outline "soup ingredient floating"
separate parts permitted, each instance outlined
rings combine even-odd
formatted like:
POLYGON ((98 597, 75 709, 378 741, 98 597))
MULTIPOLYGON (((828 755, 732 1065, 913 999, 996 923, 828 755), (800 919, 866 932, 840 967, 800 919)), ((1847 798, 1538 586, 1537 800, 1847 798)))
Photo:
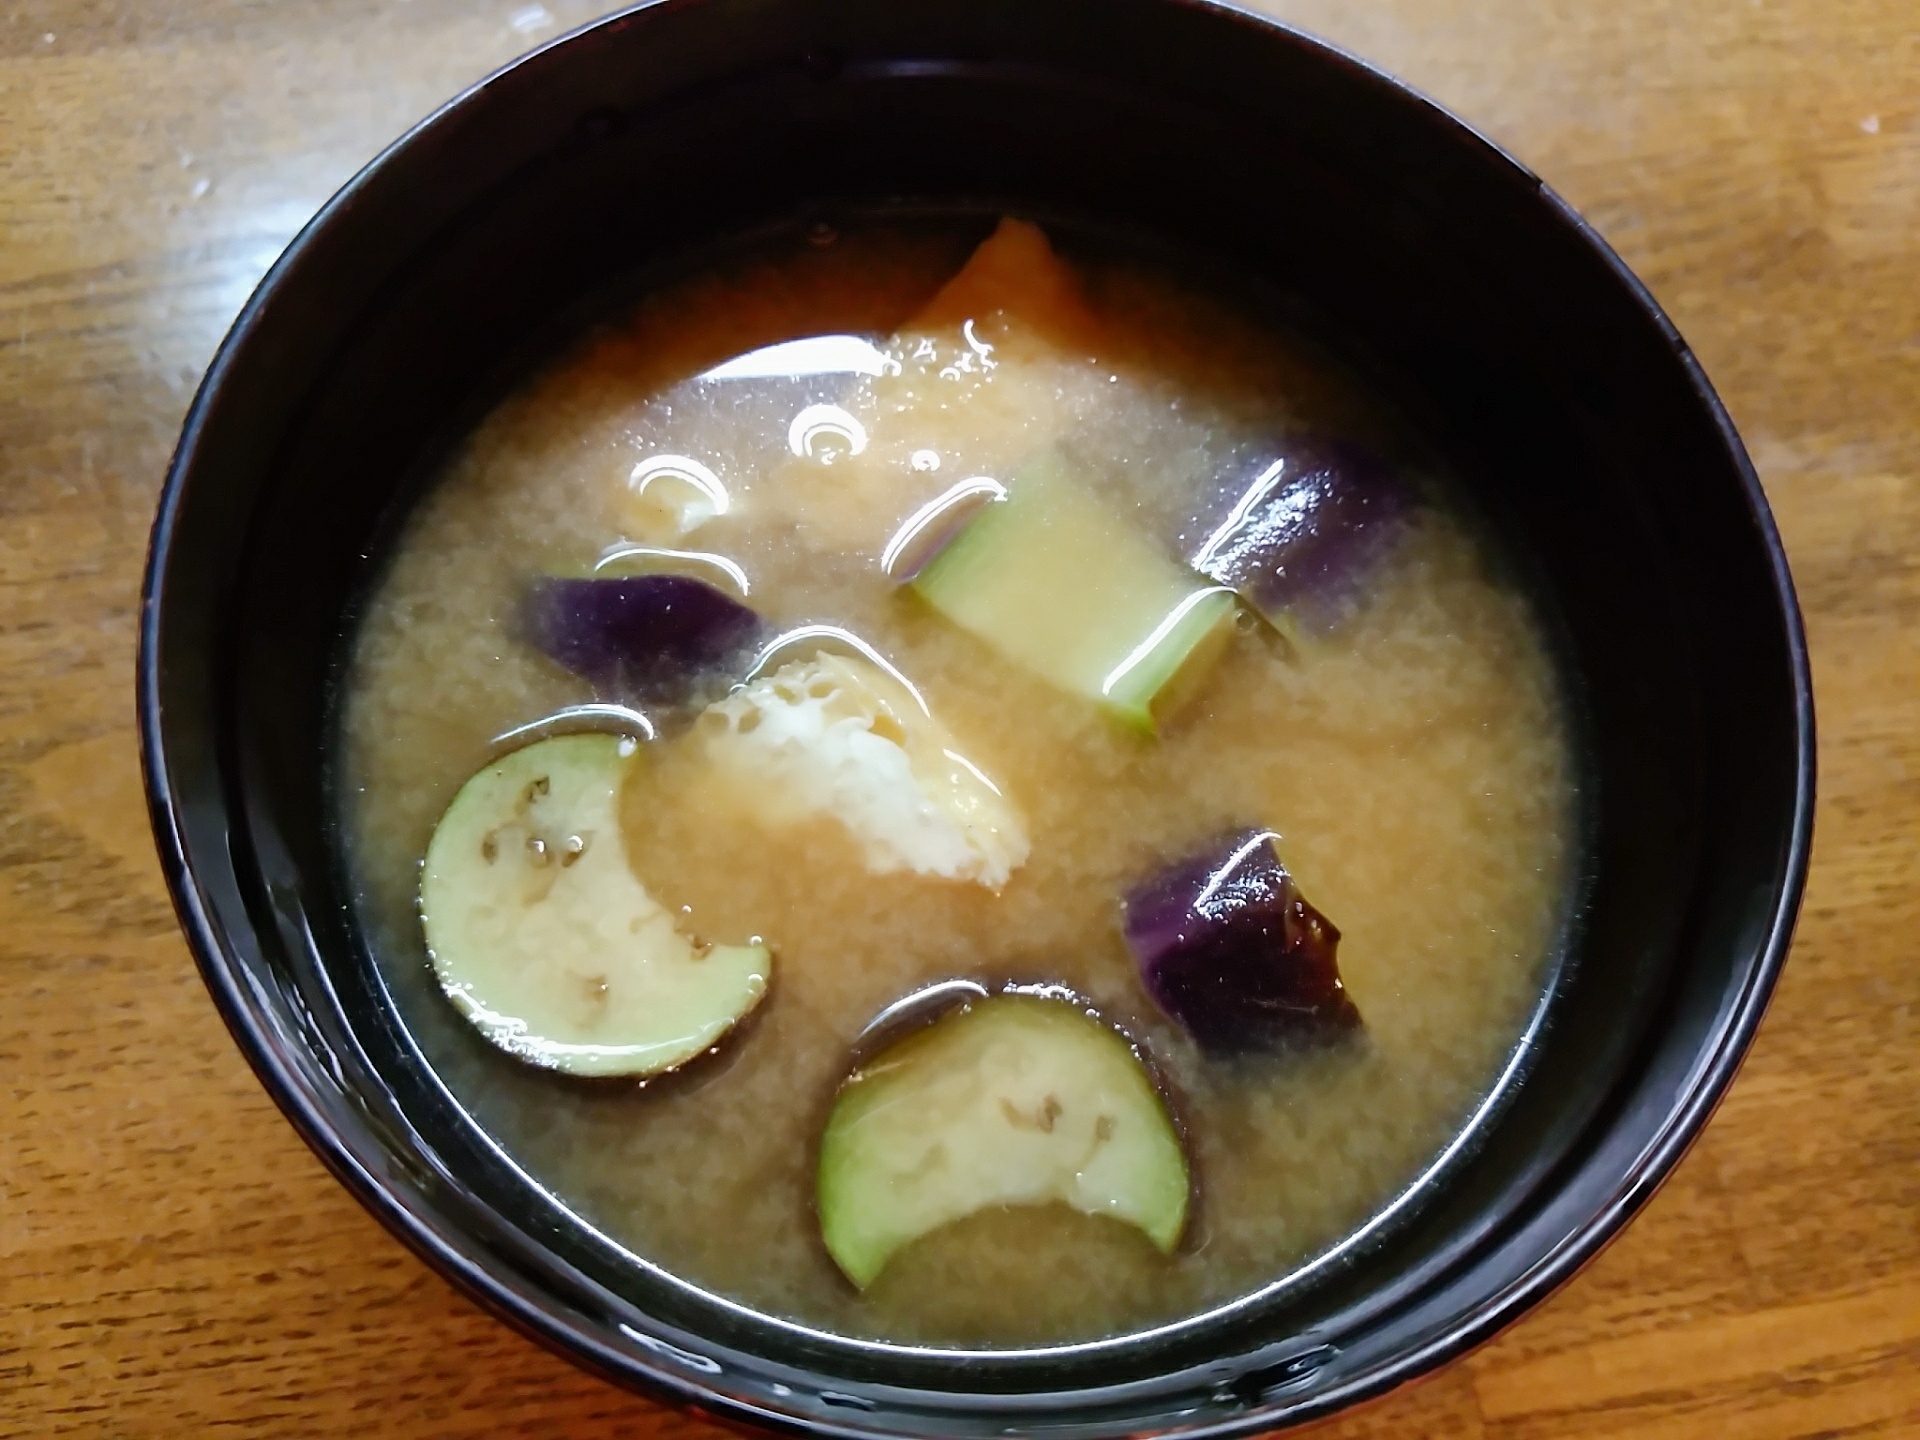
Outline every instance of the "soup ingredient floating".
POLYGON ((527 601, 527 626, 536 647, 564 668, 589 680, 601 692, 628 700, 657 701, 677 698, 697 674, 720 664, 749 645, 760 629, 759 617, 752 610, 706 582, 680 573, 580 577, 544 577, 534 583, 527 601))
POLYGON ((901 1248, 938 1228, 987 1207, 1056 1203, 1137 1226, 1161 1252, 1171 1252, 1184 1232, 1191 1177, 1178 1135, 1160 1095, 1125 1038, 1070 1001, 1011 993, 978 1001, 895 1044, 856 1071, 842 1087, 822 1138, 817 1185, 818 1211, 826 1246, 854 1284, 866 1289, 901 1248))
POLYGON ((1009 484, 1006 498, 986 505, 916 576, 911 587, 948 618, 991 644, 1008 658, 1068 691, 1085 696, 1144 734, 1156 732, 1156 714, 1170 711, 1219 656, 1230 636, 1235 603, 1230 589, 1202 582, 1166 557, 1079 483, 1056 450, 1027 463, 1009 484))
MULTIPOLYGON (((1033 225, 1007 218, 923 309, 881 344, 881 363, 830 397, 844 407, 839 424, 862 443, 829 444, 816 458, 809 447, 787 447, 797 458, 757 488, 757 503, 773 507, 819 550, 863 554, 958 481, 1003 480, 1029 458, 1077 427, 1084 406, 1090 357, 1103 348, 1099 325, 1072 270, 1054 254, 1044 234, 1033 225)), ((898 579, 910 578, 911 566, 887 570, 898 579)))
POLYGON ((1235 590, 1276 627, 1290 631, 1298 621, 1317 631, 1329 629, 1357 602, 1369 576, 1405 526, 1412 496, 1375 456, 1350 442, 1296 436, 1275 449, 1256 452, 1250 474, 1226 490, 1231 503, 1190 559, 1195 570, 1235 590))
POLYGON ((708 760, 763 825, 778 829, 821 817, 836 821, 860 848, 867 868, 877 874, 907 871, 1001 888, 1030 852, 1024 819, 998 787, 958 749, 958 743, 908 684, 871 661, 823 650, 752 680, 704 712, 698 731, 708 760))
POLYGON ((1205 1049, 1221 1054, 1271 1047, 1289 1040, 1330 1038, 1358 1027, 1361 1016, 1342 984, 1336 957, 1339 930, 1307 902, 1280 858, 1273 832, 1255 829, 1228 836, 1160 872, 1126 895, 1123 930, 1145 985, 1157 1004, 1205 1049))
POLYGON ((435 974, 456 1008, 498 1047, 537 1065, 583 1076, 645 1076, 674 1068, 709 1048, 766 995, 772 960, 765 945, 699 947, 678 931, 670 914, 647 893, 630 868, 617 816, 618 796, 631 767, 644 762, 631 739, 584 733, 539 741, 489 764, 466 782, 436 827, 425 860, 419 899, 435 974))

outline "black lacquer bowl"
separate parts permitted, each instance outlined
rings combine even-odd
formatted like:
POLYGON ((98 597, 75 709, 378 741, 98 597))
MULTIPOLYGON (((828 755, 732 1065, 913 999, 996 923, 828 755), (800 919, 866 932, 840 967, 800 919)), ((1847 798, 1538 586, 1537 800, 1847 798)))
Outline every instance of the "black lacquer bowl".
POLYGON ((1455 120, 1362 64, 1269 22, 1187 0, 670 0, 601 22, 515 63, 432 117, 356 177, 292 244, 239 317, 193 405, 161 502, 146 585, 139 686, 151 809, 181 916, 217 1004, 266 1086, 322 1159, 397 1235, 477 1300, 598 1373, 736 1420, 831 1435, 1245 1433, 1319 1416, 1416 1376, 1491 1334, 1568 1277, 1644 1202, 1705 1121, 1751 1038, 1785 953, 1806 866, 1813 786, 1812 713, 1804 642, 1783 556, 1753 471, 1691 353, 1619 259, 1535 177, 1455 120), (627 1259, 508 1164, 420 1063, 351 924, 337 882, 321 775, 333 666, 378 533, 448 444, 592 297, 757 229, 900 207, 988 214, 1003 209, 1101 227, 1275 287, 1408 396, 1538 575, 1584 715, 1587 830, 1582 899, 1519 1085, 1393 1226, 1312 1277, 1184 1324, 1097 1344, 985 1356, 849 1341, 743 1311, 627 1259))

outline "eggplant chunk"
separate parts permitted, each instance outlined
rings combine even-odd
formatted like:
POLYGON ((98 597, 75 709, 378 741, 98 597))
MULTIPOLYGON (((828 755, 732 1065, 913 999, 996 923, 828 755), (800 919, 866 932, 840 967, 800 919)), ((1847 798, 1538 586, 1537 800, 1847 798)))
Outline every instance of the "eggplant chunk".
POLYGON ((706 1050, 758 1004, 769 986, 770 954, 764 945, 700 947, 677 930, 671 915, 647 893, 629 866, 616 808, 628 767, 641 762, 632 742, 612 735, 578 734, 538 741, 487 765, 466 782, 435 829, 425 860, 419 898, 435 976, 457 1009, 495 1045, 536 1065, 583 1076, 643 1076, 670 1070, 706 1050))
POLYGON ((1329 631, 1357 603, 1375 567, 1404 528, 1411 506, 1411 493, 1376 456, 1354 444, 1315 437, 1295 437, 1270 450, 1257 450, 1248 466, 1221 491, 1227 511, 1206 521, 1206 536, 1189 560, 1196 571, 1234 590, 1276 627, 1329 631))
POLYGON ((1126 895, 1122 927, 1146 988, 1157 1004, 1205 1049, 1220 1054, 1271 1047, 1287 1040, 1329 1038, 1359 1026, 1360 1014, 1343 986, 1337 963, 1338 929, 1307 902, 1280 859, 1272 831, 1254 830, 1232 834, 1154 875, 1126 895))
POLYGON ((626 700, 655 701, 676 698, 688 688, 693 677, 746 650, 761 626, 755 612, 713 586, 685 574, 660 573, 635 575, 543 578, 535 582, 527 601, 527 625, 535 646, 562 667, 591 681, 598 691, 626 700))
POLYGON ((1012 993, 977 1001, 886 1049, 850 1077, 839 1093, 822 1139, 817 1182, 818 1211, 827 1248, 848 1277, 862 1289, 872 1283, 895 1253, 923 1235, 987 1207, 1058 1203, 1134 1225, 1163 1253, 1174 1249, 1186 1224, 1190 1186, 1188 1163, 1166 1105, 1126 1039, 1070 1001, 1012 993))

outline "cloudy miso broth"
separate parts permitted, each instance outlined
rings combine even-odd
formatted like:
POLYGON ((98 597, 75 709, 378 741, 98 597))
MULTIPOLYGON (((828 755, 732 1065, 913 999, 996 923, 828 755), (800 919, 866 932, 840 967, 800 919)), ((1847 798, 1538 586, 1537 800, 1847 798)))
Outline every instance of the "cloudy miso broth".
MULTIPOLYGON (((339 825, 361 926, 410 1028, 451 1091, 527 1172, 608 1237, 692 1283, 761 1310, 853 1335, 992 1347, 1090 1338, 1180 1318, 1275 1281, 1366 1225, 1447 1149, 1504 1070, 1541 995, 1569 880, 1572 797, 1567 727, 1538 617, 1429 454, 1327 354, 1166 273, 1001 227, 870 228, 779 243, 647 296, 510 397, 475 431, 406 520, 354 635, 340 700, 339 825), (1054 1005, 1124 1031, 1159 1089, 1195 1196, 1182 1216, 1166 1209, 1171 1160, 1143 1159, 1116 1180, 1077 1160, 1053 1180, 954 1178, 952 1193, 1029 1197, 960 1209, 887 1250, 874 1275, 825 1240, 818 1196, 883 1207, 906 1180, 821 1174, 824 1135, 868 1024, 903 998, 952 979, 1030 988, 1022 1016, 1054 1005), (657 929, 691 1005, 738 968, 707 1053, 654 1079, 562 1076, 531 1062, 553 1056, 450 981, 448 949, 483 949, 523 919, 490 895, 427 950, 421 880, 461 902, 507 834, 548 908, 616 891, 634 915, 605 944, 657 929), (1336 945, 1342 1022, 1286 1006, 1240 1017, 1238 981, 1171 967, 1248 963, 1243 942, 1198 955, 1187 931, 1149 957, 1142 896, 1249 834, 1299 915, 1328 922, 1299 944, 1336 945), (543 832, 528 816, 567 800, 570 772, 521 777, 507 757, 553 733, 622 734, 569 752, 619 778, 596 834, 543 832), (489 773, 514 791, 523 829, 486 829, 477 859, 429 862, 465 805, 489 773), (1313 552, 1276 581, 1271 525, 1331 494, 1313 552), (1305 456, 1324 457, 1325 492, 1284 490, 1305 456)), ((603 966, 556 957, 589 923, 521 930, 579 1035, 654 1004, 603 966)), ((998 1102, 1038 1167, 1076 1121, 1071 1076, 1129 1062, 1084 1031, 1034 1114, 998 1102)), ((961 1165, 980 1121, 904 1166, 961 1165)), ((1118 1149, 1135 1133, 1103 1110, 1087 1144, 1118 1149)), ((894 1068, 935 1063, 923 1037, 894 1068)))

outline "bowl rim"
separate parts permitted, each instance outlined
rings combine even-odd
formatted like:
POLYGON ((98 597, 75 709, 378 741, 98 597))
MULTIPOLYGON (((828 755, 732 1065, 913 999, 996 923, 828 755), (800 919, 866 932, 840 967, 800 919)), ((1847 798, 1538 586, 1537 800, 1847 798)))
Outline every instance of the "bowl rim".
MULTIPOLYGON (((213 407, 265 312, 311 248, 397 155, 475 106, 505 77, 643 12, 699 0, 643 0, 564 32, 500 65, 413 124, 356 172, 305 223, 261 278, 227 331, 189 406, 159 497, 142 582, 136 685, 144 786, 164 877, 197 967, 232 1037, 276 1105, 324 1166, 394 1237, 481 1307, 542 1346, 612 1382, 739 1423, 796 1434, 869 1440, 885 1428, 779 1409, 688 1379, 682 1371, 608 1344, 560 1307, 541 1303, 473 1258, 459 1233, 407 1200, 351 1150, 266 1024, 196 877, 183 830, 168 753, 161 697, 161 622, 175 527, 213 407)), ((1753 1041, 1789 949, 1810 861, 1817 759, 1811 678, 1805 628, 1781 540, 1757 474, 1728 414, 1694 354, 1650 291, 1591 224, 1507 150, 1426 94, 1338 45, 1230 0, 1152 0, 1159 5, 1253 28, 1359 83, 1395 92, 1511 178, 1535 189, 1548 214, 1599 259, 1683 369, 1693 400, 1704 408, 1736 473, 1745 510, 1762 546, 1785 637, 1791 679, 1794 764, 1792 825, 1762 945, 1733 998, 1724 1004, 1675 1105, 1603 1201, 1516 1281, 1486 1297, 1433 1338, 1289 1406, 1263 1400, 1231 1416, 1181 1429, 1181 1435, 1212 1439, 1303 1423, 1389 1392, 1493 1338, 1585 1268, 1643 1206, 1684 1156, 1723 1098, 1753 1041)), ((1070 1345, 1027 1351, 912 1351, 939 1359, 1062 1354, 1070 1345)), ((632 1334, 650 1346, 667 1342, 632 1334)))

